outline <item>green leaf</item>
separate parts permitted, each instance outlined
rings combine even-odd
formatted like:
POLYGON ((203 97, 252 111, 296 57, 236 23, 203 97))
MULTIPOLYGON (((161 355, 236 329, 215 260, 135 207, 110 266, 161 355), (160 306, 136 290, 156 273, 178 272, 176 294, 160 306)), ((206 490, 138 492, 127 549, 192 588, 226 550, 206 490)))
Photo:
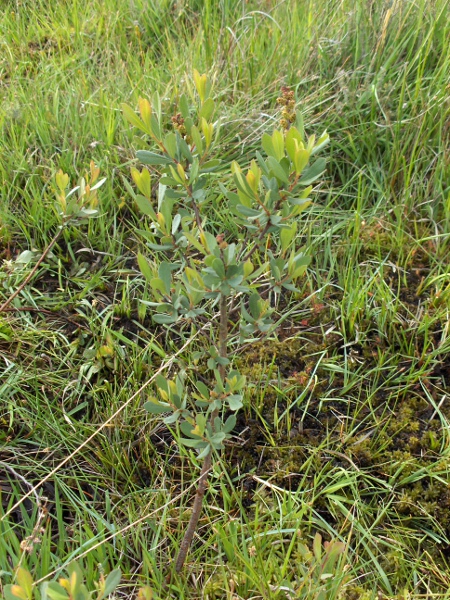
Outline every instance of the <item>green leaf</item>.
POLYGON ((149 151, 145 150, 139 150, 136 154, 137 158, 141 163, 149 165, 159 165, 174 164, 174 161, 169 157, 149 151))
POLYGON ((68 579, 70 583, 70 594, 74 599, 83 598, 88 598, 88 594, 83 594, 83 573, 78 563, 74 562, 69 565, 67 570, 69 575, 68 579))
POLYGON ((28 570, 23 567, 19 567, 16 572, 17 581, 20 586, 24 591, 27 599, 31 600, 33 594, 32 590, 33 584, 33 579, 31 575, 28 570))
POLYGON ((258 319, 260 317, 261 313, 261 299, 258 293, 256 292, 255 292, 250 296, 249 301, 249 306, 250 312, 252 316, 254 319, 258 319))
POLYGON ((141 173, 140 171, 132 166, 131 171, 132 178, 139 190, 145 197, 150 198, 151 194, 151 178, 150 174, 148 170, 144 168, 141 173))
POLYGON ((294 221, 289 228, 285 228, 281 230, 280 235, 280 239, 282 251, 285 252, 288 248, 292 241, 295 237, 297 233, 297 223, 298 222, 294 221))
POLYGON ((306 272, 307 268, 311 262, 311 256, 305 255, 298 255, 289 265, 289 273, 293 280, 301 276, 306 272))
POLYGON ((176 316, 165 314, 155 314, 151 317, 155 323, 162 324, 171 324, 175 323, 178 319, 178 316, 176 316))
POLYGON ((274 158, 279 161, 285 156, 284 151, 284 137, 282 132, 278 130, 274 130, 272 137, 272 142, 275 154, 274 158))
POLYGON ((268 168, 262 156, 259 152, 256 152, 256 156, 258 164, 262 172, 266 177, 270 177, 269 169, 268 168))
POLYGON ((171 228, 171 233, 174 237, 176 234, 181 222, 181 216, 179 213, 174 216, 174 217, 171 228))
POLYGON ((159 123, 158 119, 155 114, 151 114, 151 127, 153 134, 157 139, 161 139, 161 132, 159 123))
POLYGON ((329 136, 326 131, 325 131, 319 139, 312 150, 311 155, 313 155, 320 151, 323 147, 329 143, 329 136))
POLYGON ((257 210, 246 206, 241 204, 239 204, 235 207, 237 211, 244 216, 257 218, 263 214, 264 214, 261 210, 257 210))
POLYGON ((270 224, 271 224, 276 227, 279 227, 282 222, 283 218, 281 215, 276 214, 272 214, 270 217, 270 224))
POLYGON ((148 282, 150 283, 153 278, 154 278, 154 274, 146 258, 140 253, 139 252, 137 258, 139 267, 142 273, 148 282))
POLYGON ((211 448, 210 444, 203 442, 203 443, 198 445, 198 448, 201 448, 204 443, 204 445, 203 450, 199 453, 197 458, 200 460, 205 458, 211 451, 211 448))
POLYGON ((196 422, 196 424, 203 435, 204 430, 205 431, 207 423, 207 418, 206 414, 200 413, 198 413, 195 418, 196 422))
POLYGON ((269 156, 267 160, 268 164, 273 175, 279 180, 284 183, 288 184, 289 180, 288 176, 283 168, 279 162, 273 156, 269 156))
POLYGON ((139 194, 135 198, 136 203, 141 212, 155 220, 157 219, 156 212, 155 212, 151 203, 147 198, 139 194))
POLYGON ((226 437, 226 435, 224 432, 220 431, 221 432, 216 432, 214 435, 209 438, 209 440, 212 446, 216 449, 221 449, 222 447, 222 443, 226 437))
POLYGON ((315 535, 313 542, 313 550, 315 557, 318 562, 320 562, 322 557, 322 538, 321 534, 317 532, 315 535))
POLYGON ((301 112, 297 110, 296 115, 295 130, 298 131, 299 135, 300 135, 301 139, 305 139, 304 122, 303 116, 301 112))
POLYGON ((189 116, 189 117, 186 118, 184 124, 186 130, 187 136, 189 136, 191 135, 191 131, 194 124, 193 118, 189 116))
MULTIPOLYGON (((153 277, 150 281, 150 286, 154 291, 159 292, 164 296, 168 296, 170 292, 170 289, 168 293, 165 285, 163 280, 158 277, 153 277)), ((157 297, 158 299, 158 294, 157 297)))
POLYGON ((220 159, 211 159, 202 165, 202 167, 200 171, 200 173, 208 173, 216 171, 218 167, 223 163, 220 159))
MULTIPOLYGON (((199 182, 197 180, 199 172, 199 165, 198 158, 193 158, 193 159, 189 173, 189 185, 195 184, 194 183, 198 185, 199 182)), ((193 199, 198 199, 204 195, 204 191, 200 186, 193 194, 193 199)))
POLYGON ((210 391, 208 387, 202 382, 201 381, 197 381, 196 384, 197 389, 202 396, 207 399, 209 399, 210 395, 210 391))
POLYGON ((167 393, 169 389, 168 382, 168 381, 162 374, 158 374, 155 379, 155 384, 157 388, 166 392, 167 393))
POLYGON ((300 175, 308 163, 310 157, 310 153, 305 149, 298 149, 295 154, 293 162, 294 162, 295 171, 297 176, 300 175))
POLYGON ((179 148, 180 151, 183 157, 187 159, 189 163, 193 163, 193 156, 191 152, 189 147, 184 139, 178 134, 177 136, 177 140, 179 148))
POLYGON ((135 191, 126 178, 122 175, 121 176, 122 181, 126 188, 128 192, 132 197, 134 199, 136 195, 135 191))
POLYGON ((64 191, 67 187, 69 182, 69 176, 60 169, 57 173, 55 177, 56 183, 60 191, 64 191))
POLYGON ((148 401, 144 403, 144 409, 148 412, 152 414, 160 414, 168 412, 172 410, 169 404, 162 403, 153 397, 148 399, 148 401))
POLYGON ((246 377, 236 370, 231 370, 226 379, 228 386, 234 390, 240 390, 244 388, 246 384, 246 377))
POLYGON ((207 254, 207 251, 200 243, 192 234, 185 231, 184 234, 189 243, 193 245, 197 250, 203 254, 207 254))
POLYGON ((211 290, 216 290, 220 285, 222 281, 217 275, 213 274, 210 273, 205 270, 204 272, 203 270, 203 281, 205 286, 211 290))
POLYGON ((150 121, 152 112, 152 108, 150 103, 147 99, 139 98, 138 103, 139 108, 139 112, 143 122, 148 129, 151 130, 151 125, 150 121))
POLYGON ((293 206, 302 207, 304 211, 312 202, 309 198, 288 198, 288 201, 289 205, 293 206))
POLYGON ((231 432, 235 427, 236 423, 236 415, 234 414, 228 417, 225 423, 222 428, 222 431, 227 434, 231 432))
POLYGON ((271 259, 270 262, 270 268, 272 276, 276 281, 279 281, 285 265, 285 263, 284 259, 280 258, 278 259, 271 259))
POLYGON ((233 174, 234 180, 239 191, 249 198, 254 199, 255 195, 254 191, 252 189, 249 185, 246 178, 240 172, 236 171, 233 174))
MULTIPOLYGON (((252 317, 251 314, 249 314, 242 302, 241 307, 241 317, 246 323, 253 324, 255 323, 255 318, 252 317)), ((241 322, 241 327, 246 327, 242 324, 241 322)))
MULTIPOLYGON (((46 597, 52 600, 68 600, 69 595, 65 589, 59 583, 55 582, 49 582, 46 587, 42 586, 45 590, 46 597)), ((44 594, 41 595, 45 597, 44 594)))
POLYGON ((215 101, 211 98, 207 98, 209 99, 206 99, 201 108, 199 112, 198 116, 199 122, 203 117, 207 122, 210 119, 214 111, 215 105, 215 101))
POLYGON ((181 191, 171 189, 167 189, 165 192, 165 198, 172 199, 177 199, 186 198, 188 193, 184 190, 179 190, 181 191))
POLYGON ((242 400, 242 395, 234 394, 227 397, 227 401, 229 405, 230 410, 235 411, 237 411, 241 409, 243 405, 242 400))
POLYGON ((180 429, 182 433, 190 437, 190 438, 194 438, 200 440, 204 439, 203 438, 197 435, 193 434, 193 431, 195 427, 193 424, 187 421, 183 421, 180 425, 180 429))
POLYGON ((184 119, 188 118, 190 114, 189 105, 186 96, 184 94, 180 96, 179 103, 178 102, 179 109, 184 119))
POLYGON ((169 186, 175 186, 179 185, 179 182, 172 177, 167 176, 161 177, 160 182, 160 184, 164 184, 164 187, 169 186))
POLYGON ((95 185, 93 185, 90 189, 91 192, 95 190, 100 188, 107 180, 106 176, 105 178, 100 179, 95 185))
POLYGON ((91 218, 99 213, 98 212, 98 211, 94 209, 88 209, 84 208, 76 212, 74 216, 78 218, 91 218))
POLYGON ((196 126, 192 126, 191 131, 191 136, 195 145, 197 153, 200 155, 203 153, 203 142, 199 131, 197 127, 196 126))
POLYGON ((171 398, 171 400, 176 408, 179 409, 183 408, 183 402, 181 397, 177 394, 173 394, 171 398))
POLYGON ((263 148, 267 155, 276 158, 276 152, 273 143, 272 137, 266 133, 264 133, 261 140, 261 144, 263 148))
POLYGON ((121 573, 120 569, 115 569, 109 573, 106 579, 104 586, 103 592, 98 596, 98 600, 101 600, 112 593, 117 587, 120 582, 121 577, 121 573))
POLYGON ((131 107, 124 103, 121 106, 122 111, 127 121, 132 125, 145 133, 151 135, 152 131, 144 124, 131 107))
POLYGON ((225 268, 222 260, 218 258, 214 258, 211 265, 213 269, 217 275, 220 279, 224 279, 225 277, 225 268))
POLYGON ((177 138, 175 133, 171 132, 165 136, 164 141, 164 145, 167 151, 167 152, 172 159, 175 159, 177 151, 177 138))
POLYGON ((231 288, 238 289, 243 292, 240 285, 244 279, 243 270, 243 265, 232 265, 227 269, 226 278, 226 282, 231 288))
POLYGON ((209 444, 200 438, 195 439, 181 438, 180 439, 180 440, 185 446, 195 448, 204 448, 205 446, 209 446, 209 444))
POLYGON ((169 425, 174 423, 180 418, 180 414, 178 410, 176 411, 170 415, 164 418, 163 419, 163 423, 169 425))
POLYGON ((165 288, 168 295, 170 294, 172 283, 172 275, 173 265, 167 262, 163 261, 160 265, 159 270, 159 277, 164 283, 165 288))
POLYGON ((4 600, 28 600, 26 593, 21 586, 15 585, 6 585, 4 589, 4 600))
POLYGON ((211 232, 205 231, 200 235, 203 235, 205 243, 207 249, 211 254, 211 255, 215 254, 216 249, 218 253, 218 245, 215 236, 210 233, 211 232))
POLYGON ((299 183, 303 185, 308 185, 316 181, 319 176, 325 171, 326 167, 326 160, 323 158, 318 158, 312 165, 312 166, 305 170, 300 178, 299 183))
POLYGON ((291 127, 288 132, 285 139, 286 148, 288 155, 293 162, 296 151, 301 148, 304 148, 303 140, 299 132, 295 127, 291 127))

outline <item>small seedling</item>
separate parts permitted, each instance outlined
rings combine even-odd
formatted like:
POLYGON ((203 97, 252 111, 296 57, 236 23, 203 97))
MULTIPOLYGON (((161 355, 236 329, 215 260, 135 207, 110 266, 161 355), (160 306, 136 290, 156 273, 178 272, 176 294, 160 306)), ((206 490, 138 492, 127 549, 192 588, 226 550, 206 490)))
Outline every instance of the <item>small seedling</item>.
MULTIPOLYGON (((98 190, 105 182, 106 178, 97 181, 101 170, 91 160, 89 178, 81 178, 78 185, 67 192, 67 188, 69 184, 69 176, 60 169, 55 177, 56 189, 56 198, 55 207, 62 221, 57 232, 44 250, 34 266, 25 279, 0 307, 0 314, 6 309, 32 279, 40 266, 60 238, 66 228, 70 226, 76 226, 98 214, 98 190)), ((33 256, 32 252, 24 250, 15 262, 28 263, 33 256)))

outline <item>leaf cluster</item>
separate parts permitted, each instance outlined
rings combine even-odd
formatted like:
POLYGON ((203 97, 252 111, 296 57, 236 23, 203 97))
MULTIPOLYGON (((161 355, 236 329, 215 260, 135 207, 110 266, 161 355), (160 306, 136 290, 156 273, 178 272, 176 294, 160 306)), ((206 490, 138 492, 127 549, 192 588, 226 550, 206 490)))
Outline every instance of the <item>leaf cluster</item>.
POLYGON ((235 416, 223 421, 221 414, 238 411, 242 406, 245 378, 232 368, 226 350, 230 342, 227 311, 234 306, 241 341, 269 332, 272 326, 273 303, 270 298, 279 295, 282 290, 296 291, 296 282, 305 272, 311 258, 298 246, 299 218, 311 203, 312 184, 318 180, 325 170, 325 160, 314 156, 328 143, 328 135, 305 137, 300 117, 297 124, 286 131, 276 129, 272 134, 263 134, 260 148, 245 173, 237 162, 233 162, 228 178, 219 178, 216 172, 222 163, 215 143, 220 137, 220 126, 216 114, 216 104, 210 96, 211 87, 206 77, 194 71, 197 100, 192 107, 184 94, 179 99, 179 111, 172 119, 173 131, 163 132, 161 104, 157 97, 153 107, 147 99, 139 99, 139 117, 129 105, 121 105, 128 122, 148 137, 153 149, 137 151, 137 159, 144 165, 142 169, 132 168, 131 175, 138 192, 126 181, 127 187, 138 207, 149 221, 147 229, 141 232, 149 251, 147 256, 139 252, 138 264, 149 286, 150 299, 142 302, 152 308, 154 322, 161 325, 188 324, 198 328, 211 319, 209 349, 203 353, 214 380, 210 390, 202 381, 194 382, 193 402, 188 402, 182 376, 170 382, 160 376, 155 383, 159 394, 146 401, 145 408, 153 414, 172 413, 163 420, 169 424, 180 420, 181 442, 205 455, 213 448, 219 449, 234 427, 235 416), (217 232, 208 215, 207 207, 212 197, 222 197, 224 214, 237 226, 237 234, 232 238, 225 232, 217 232), (213 309, 220 306, 220 320, 213 320, 213 309))
POLYGON ((82 569, 77 563, 73 562, 68 567, 68 576, 60 578, 58 582, 54 581, 50 582, 44 582, 37 588, 29 571, 23 567, 18 567, 16 574, 16 579, 17 583, 4 586, 4 600, 102 600, 112 594, 119 584, 121 577, 121 573, 119 569, 112 570, 106 578, 102 575, 96 585, 97 590, 89 591, 83 581, 84 579, 82 569))

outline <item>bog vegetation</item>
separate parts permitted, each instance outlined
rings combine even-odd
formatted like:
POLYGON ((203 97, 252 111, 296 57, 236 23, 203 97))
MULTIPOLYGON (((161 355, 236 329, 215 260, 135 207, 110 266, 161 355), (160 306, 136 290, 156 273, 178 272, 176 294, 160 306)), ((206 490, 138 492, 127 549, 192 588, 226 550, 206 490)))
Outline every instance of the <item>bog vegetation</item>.
POLYGON ((273 2, 260 0, 90 2, 7 0, 0 21, 0 181, 0 595, 8 599, 195 598, 353 599, 447 597, 450 584, 450 336, 449 230, 450 226, 450 25, 447 0, 273 2))

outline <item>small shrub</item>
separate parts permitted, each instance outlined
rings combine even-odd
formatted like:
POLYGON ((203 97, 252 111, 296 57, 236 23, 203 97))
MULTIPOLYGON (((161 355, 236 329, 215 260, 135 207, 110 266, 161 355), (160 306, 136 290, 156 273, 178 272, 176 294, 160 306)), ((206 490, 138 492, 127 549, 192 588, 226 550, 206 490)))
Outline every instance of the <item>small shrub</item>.
POLYGON ((220 126, 215 118, 216 106, 210 95, 211 86, 206 76, 194 71, 194 82, 197 96, 191 91, 192 106, 185 95, 180 97, 178 113, 172 117, 172 131, 164 132, 160 100, 156 100, 154 108, 147 99, 139 99, 139 117, 129 105, 122 105, 124 115, 129 122, 148 137, 155 149, 137 151, 137 158, 145 166, 140 170, 132 167, 131 175, 139 193, 127 185, 139 209, 151 222, 143 233, 150 252, 148 257, 138 254, 139 266, 148 283, 151 299, 143 302, 152 309, 154 323, 183 331, 202 332, 208 340, 204 349, 192 355, 192 362, 205 361, 208 374, 187 385, 185 372, 180 371, 172 381, 160 375, 156 380, 157 394, 144 404, 151 414, 164 415, 163 420, 168 425, 176 424, 180 443, 196 451, 203 464, 191 518, 174 567, 177 572, 181 570, 197 525, 214 452, 220 451, 236 425, 236 413, 242 408, 246 379, 233 365, 229 350, 272 331, 275 307, 281 294, 297 291, 296 282, 306 271, 311 258, 297 245, 300 234, 299 218, 311 203, 312 186, 324 172, 325 160, 314 156, 328 143, 328 135, 305 137, 300 116, 295 111, 294 93, 285 86, 278 101, 282 109, 280 128, 262 136, 261 147, 245 172, 236 161, 231 164, 231 177, 223 181, 217 173, 221 167, 220 126), (223 197, 219 223, 211 217, 211 199, 223 197))

